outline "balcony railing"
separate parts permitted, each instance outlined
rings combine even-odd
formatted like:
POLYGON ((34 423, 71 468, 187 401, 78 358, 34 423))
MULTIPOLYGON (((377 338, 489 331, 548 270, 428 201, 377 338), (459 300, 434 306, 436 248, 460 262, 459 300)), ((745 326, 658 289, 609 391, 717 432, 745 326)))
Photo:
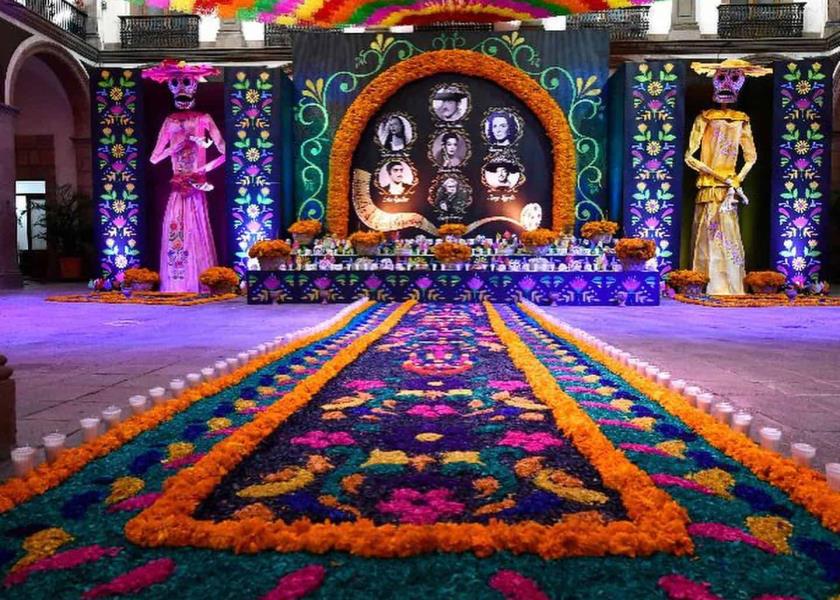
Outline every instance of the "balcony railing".
POLYGON ((341 33, 341 29, 334 29, 305 26, 288 26, 269 23, 265 25, 264 34, 264 46, 276 47, 291 48, 293 40, 295 35, 301 33, 321 33, 325 34, 336 33, 341 33))
POLYGON ((805 2, 794 2, 778 4, 732 4, 719 6, 718 36, 722 38, 757 38, 780 37, 802 37, 805 2))
POLYGON ((86 34, 86 28, 87 14, 66 0, 25 0, 23 3, 28 9, 38 14, 55 25, 76 36, 84 39, 86 34))
POLYGON ((199 48, 199 17, 195 15, 164 15, 160 16, 120 16, 120 41, 123 49, 155 48, 199 48))
POLYGON ((636 7, 613 9, 569 16, 566 20, 566 28, 570 30, 581 29, 601 29, 608 30, 611 41, 646 39, 649 26, 649 7, 636 7))

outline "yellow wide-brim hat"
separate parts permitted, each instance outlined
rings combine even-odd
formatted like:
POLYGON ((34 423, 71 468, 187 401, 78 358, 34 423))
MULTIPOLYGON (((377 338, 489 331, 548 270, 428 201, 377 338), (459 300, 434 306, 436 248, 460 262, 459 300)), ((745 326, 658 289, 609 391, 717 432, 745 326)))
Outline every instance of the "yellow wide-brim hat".
POLYGON ((718 63, 711 63, 691 62, 691 69, 701 75, 713 76, 718 70, 733 69, 741 69, 746 77, 757 77, 772 74, 773 69, 752 64, 747 61, 739 59, 726 59, 722 62, 718 63))

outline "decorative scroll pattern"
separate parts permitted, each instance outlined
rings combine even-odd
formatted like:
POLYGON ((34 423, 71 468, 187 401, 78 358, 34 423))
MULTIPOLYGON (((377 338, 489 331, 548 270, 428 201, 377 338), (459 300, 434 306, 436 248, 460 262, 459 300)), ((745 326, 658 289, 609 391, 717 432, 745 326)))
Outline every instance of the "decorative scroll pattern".
POLYGON ((138 132, 141 131, 140 83, 137 69, 115 71, 105 69, 95 72, 91 78, 92 95, 95 99, 93 107, 93 178, 95 199, 98 253, 102 277, 122 282, 125 269, 139 266, 143 263, 142 246, 145 224, 142 188, 143 175, 142 146, 138 132))
POLYGON ((337 302, 346 303, 365 297, 384 302, 399 302, 412 299, 425 302, 513 302, 525 299, 541 305, 659 305, 660 276, 655 272, 612 272, 608 273, 588 271, 561 273, 557 272, 417 271, 398 272, 394 271, 350 272, 322 271, 288 272, 280 271, 248 271, 248 300, 249 304, 337 302))
POLYGON ((773 148, 777 149, 773 167, 772 190, 773 204, 772 218, 771 254, 778 270, 786 275, 789 281, 796 285, 802 285, 818 279, 823 260, 825 238, 823 217, 830 185, 829 136, 832 104, 831 95, 830 67, 825 60, 807 60, 776 65, 774 81, 774 133, 773 148))
POLYGON ((233 268, 242 277, 247 270, 248 250, 256 241, 276 238, 277 231, 279 187, 274 184, 278 178, 277 144, 278 134, 278 120, 275 115, 275 89, 271 70, 255 68, 226 69, 226 134, 229 157, 227 164, 227 193, 231 232, 231 251, 234 258, 233 268))
POLYGON ((625 203, 624 228, 627 236, 649 238, 656 243, 659 270, 663 275, 679 264, 680 211, 676 196, 681 191, 683 166, 681 151, 684 135, 684 67, 681 63, 657 62, 628 64, 625 138, 632 140, 625 163, 624 192, 625 203))

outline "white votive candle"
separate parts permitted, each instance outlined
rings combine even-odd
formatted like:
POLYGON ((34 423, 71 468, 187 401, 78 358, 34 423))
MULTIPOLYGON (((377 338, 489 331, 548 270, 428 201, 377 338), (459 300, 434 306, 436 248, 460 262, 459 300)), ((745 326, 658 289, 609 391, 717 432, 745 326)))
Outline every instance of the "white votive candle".
POLYGON ((265 354, 268 350, 269 349, 267 344, 263 343, 258 345, 256 349, 257 349, 258 353, 263 354, 265 354))
POLYGON ((691 405, 696 405, 697 397, 703 392, 700 388, 696 386, 686 386, 683 391, 683 394, 691 405))
POLYGON ((260 351, 256 349, 249 349, 247 352, 249 360, 256 358, 260 353, 260 351))
POLYGON ((703 393, 696 396, 696 406, 704 412, 711 414, 712 410, 712 406, 714 401, 714 396, 709 393, 703 393))
POLYGON ((101 414, 103 419, 109 428, 112 428, 119 424, 121 419, 122 409, 116 406, 112 405, 103 410, 101 414))
POLYGON ((661 371, 656 374, 656 382, 660 385, 664 387, 668 388, 670 383, 670 373, 666 371, 661 371))
POLYGON ((635 358, 629 357, 628 357, 626 361, 623 361, 626 365, 632 369, 636 369, 639 362, 639 360, 635 358))
POLYGON ((89 417, 80 419, 80 424, 82 431, 83 442, 89 442, 95 439, 99 434, 101 419, 97 417, 89 417))
POLYGON ((130 406, 132 413, 136 415, 141 413, 145 411, 147 406, 147 400, 146 396, 140 395, 136 395, 129 397, 128 402, 130 406))
POLYGON ((239 360, 240 365, 245 365, 250 360, 250 356, 248 352, 241 352, 237 354, 238 362, 239 360))
POLYGON ((186 380, 189 387, 193 387, 197 385, 201 382, 202 378, 202 374, 198 373, 188 373, 186 376, 186 380))
POLYGON ((225 374, 228 372, 229 368, 227 361, 221 360, 214 363, 216 374, 216 376, 220 376, 225 374))
POLYGON ((840 463, 826 463, 825 470, 828 484, 831 490, 840 491, 840 463))
POLYGON ((149 397, 151 398, 153 404, 156 405, 163 403, 166 399, 166 389, 162 387, 155 387, 148 390, 149 397))
POLYGON ((34 468, 35 456, 35 449, 29 446, 21 446, 11 450, 11 458, 13 465, 15 476, 23 476, 29 473, 34 468))
POLYGON ((804 443, 793 443, 791 446, 791 452, 793 460, 799 465, 809 467, 816 454, 816 448, 810 444, 804 443))
POLYGON ((172 397, 175 398, 179 397, 183 392, 186 386, 184 380, 180 379, 174 379, 169 382, 169 389, 170 387, 172 397))
POLYGON ((635 366, 636 371, 644 375, 646 370, 649 365, 650 364, 646 361, 637 361, 636 365, 635 366))
POLYGON ((204 381, 210 381, 215 377, 216 371, 214 367, 206 367, 201 369, 201 376, 204 381))
POLYGON ((722 402, 715 405, 714 415, 715 419, 722 423, 729 425, 731 421, 731 418, 734 412, 734 407, 730 403, 722 402))
POLYGON ((732 417, 733 426, 736 431, 745 435, 749 435, 751 423, 753 419, 752 415, 743 412, 739 412, 732 417))
POLYGON ((227 366, 229 371, 232 371, 237 369, 240 363, 238 358, 234 358, 232 357, 226 359, 227 366))
POLYGON ((774 451, 778 451, 782 434, 782 433, 779 429, 771 427, 764 427, 760 429, 760 434, 761 446, 766 449, 774 451))
POLYGON ((671 389, 681 394, 686 386, 686 381, 682 379, 674 379, 670 381, 670 385, 671 389))
POLYGON ((645 375, 649 378, 655 380, 660 371, 658 367, 652 365, 648 365, 645 369, 645 375))
POLYGON ((54 462, 60 453, 64 448, 66 439, 66 435, 56 432, 42 436, 47 462, 50 463, 54 462))

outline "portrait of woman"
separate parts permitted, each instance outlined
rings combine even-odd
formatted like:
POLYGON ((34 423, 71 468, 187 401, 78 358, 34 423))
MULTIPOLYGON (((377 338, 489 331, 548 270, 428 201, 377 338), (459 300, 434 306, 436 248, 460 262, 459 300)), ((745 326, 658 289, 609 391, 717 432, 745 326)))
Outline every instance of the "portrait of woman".
POLYGON ((471 151, 469 139, 460 133, 451 130, 447 130, 437 134, 432 139, 429 150, 429 155, 432 161, 441 169, 459 168, 464 164, 469 157, 471 151))
POLYGON ((449 123, 454 123, 461 120, 467 115, 471 108, 469 91, 464 85, 458 84, 442 84, 433 88, 431 95, 431 112, 439 120, 449 123))
POLYGON ((482 135, 489 145, 497 147, 507 147, 518 142, 522 136, 523 124, 521 117, 513 109, 507 108, 490 108, 487 112, 482 122, 482 135))
POLYGON ((416 135, 416 129, 412 121, 409 116, 403 113, 388 113, 381 118, 376 129, 376 143, 387 153, 395 153, 407 151, 414 142, 416 135))
POLYGON ((472 190, 468 182, 463 176, 453 174, 440 176, 434 180, 430 188, 428 200, 433 207, 439 220, 445 222, 460 221, 466 213, 467 209, 472 203, 472 190))

